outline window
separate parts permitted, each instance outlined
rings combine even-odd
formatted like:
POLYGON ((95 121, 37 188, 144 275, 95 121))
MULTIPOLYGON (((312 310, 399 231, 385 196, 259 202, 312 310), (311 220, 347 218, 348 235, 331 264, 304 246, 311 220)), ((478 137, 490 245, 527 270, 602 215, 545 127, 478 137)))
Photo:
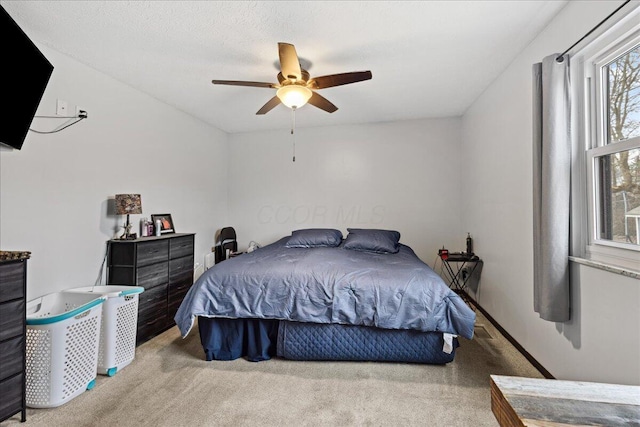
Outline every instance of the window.
MULTIPOLYGON (((583 96, 580 104, 584 128, 579 137, 578 147, 587 155, 577 158, 584 162, 582 169, 587 173, 579 177, 585 181, 583 191, 587 194, 578 201, 586 214, 578 222, 584 223, 583 233, 584 256, 594 260, 615 264, 637 270, 640 261, 640 25, 630 25, 627 18, 626 25, 615 26, 598 39, 579 56, 583 96)), ((629 15, 637 16, 637 10, 629 15)))
POLYGON ((587 166, 593 169, 592 175, 595 207, 594 222, 594 240, 599 243, 611 243, 628 244, 640 247, 636 219, 640 218, 640 43, 603 65, 595 64, 599 79, 600 93, 596 117, 600 117, 602 121, 595 143, 595 147, 587 151, 591 163, 587 166))

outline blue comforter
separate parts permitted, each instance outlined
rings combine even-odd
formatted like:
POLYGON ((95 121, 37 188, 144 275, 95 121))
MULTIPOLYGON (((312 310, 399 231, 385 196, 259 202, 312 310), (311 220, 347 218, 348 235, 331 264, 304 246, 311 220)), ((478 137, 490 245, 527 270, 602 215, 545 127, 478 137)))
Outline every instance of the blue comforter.
POLYGON ((199 278, 186 295, 175 317, 176 322, 183 337, 189 333, 197 316, 228 318, 250 318, 273 319, 315 323, 330 323, 371 326, 387 329, 407 329, 444 332, 472 339, 475 314, 458 295, 451 291, 438 274, 420 260, 409 246, 401 245, 397 254, 378 254, 345 249, 341 246, 314 248, 285 248, 286 238, 247 254, 232 258, 214 266, 199 278))

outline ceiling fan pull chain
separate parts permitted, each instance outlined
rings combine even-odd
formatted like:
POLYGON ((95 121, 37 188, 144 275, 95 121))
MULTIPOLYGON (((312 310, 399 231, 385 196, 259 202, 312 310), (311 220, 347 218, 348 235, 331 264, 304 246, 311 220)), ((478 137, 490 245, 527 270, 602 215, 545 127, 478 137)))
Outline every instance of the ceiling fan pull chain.
POLYGON ((292 119, 291 134, 293 138, 293 162, 295 162, 295 157, 296 141, 296 137, 294 132, 295 128, 295 113, 296 109, 295 105, 292 109, 292 119))

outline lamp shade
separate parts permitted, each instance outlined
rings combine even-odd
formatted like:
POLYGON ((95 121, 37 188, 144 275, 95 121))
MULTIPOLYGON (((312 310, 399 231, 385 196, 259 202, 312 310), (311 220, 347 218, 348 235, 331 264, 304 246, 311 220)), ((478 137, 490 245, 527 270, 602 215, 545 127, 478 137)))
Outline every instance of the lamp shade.
POLYGON ((290 108, 298 108, 306 104, 312 95, 312 91, 304 86, 296 85, 287 85, 279 88, 276 94, 277 96, 283 104, 290 108))
POLYGON ((115 196, 116 214, 120 215, 135 214, 142 214, 141 199, 140 194, 117 194, 115 196))

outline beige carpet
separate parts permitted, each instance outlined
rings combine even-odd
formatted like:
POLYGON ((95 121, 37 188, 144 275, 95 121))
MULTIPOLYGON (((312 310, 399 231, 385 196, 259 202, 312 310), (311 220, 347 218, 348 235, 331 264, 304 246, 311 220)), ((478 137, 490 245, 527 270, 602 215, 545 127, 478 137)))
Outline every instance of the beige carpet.
POLYGON ((300 362, 277 359, 255 363, 244 360, 205 362, 196 329, 183 341, 175 327, 138 348, 135 360, 112 378, 99 376, 95 387, 62 406, 50 409, 28 409, 26 424, 20 424, 18 414, 1 425, 68 426, 309 426, 317 425, 354 426, 498 426, 490 408, 489 374, 542 377, 478 312, 475 338, 470 341, 462 339, 454 361, 444 366, 362 362, 300 362))

